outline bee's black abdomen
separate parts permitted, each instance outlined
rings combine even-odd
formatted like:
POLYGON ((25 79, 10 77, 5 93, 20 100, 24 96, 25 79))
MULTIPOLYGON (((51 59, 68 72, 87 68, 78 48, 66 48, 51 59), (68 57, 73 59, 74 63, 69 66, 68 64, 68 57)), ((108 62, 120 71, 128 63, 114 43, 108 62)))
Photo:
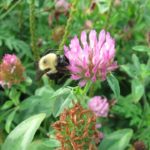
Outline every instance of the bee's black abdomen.
POLYGON ((60 84, 64 83, 65 80, 66 82, 66 78, 67 80, 70 75, 68 75, 62 72, 56 72, 58 73, 51 74, 47 74, 47 76, 48 76, 50 80, 54 80, 56 84, 60 84))

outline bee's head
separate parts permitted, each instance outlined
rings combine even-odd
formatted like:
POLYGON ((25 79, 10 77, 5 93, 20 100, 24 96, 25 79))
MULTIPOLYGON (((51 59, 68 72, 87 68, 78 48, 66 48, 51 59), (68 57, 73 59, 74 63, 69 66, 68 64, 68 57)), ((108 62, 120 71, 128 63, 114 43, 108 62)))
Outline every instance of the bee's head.
POLYGON ((53 53, 50 53, 46 55, 42 57, 41 57, 38 63, 38 67, 37 76, 39 76, 39 78, 44 74, 45 74, 49 71, 54 68, 56 68, 57 64, 57 55, 53 53))
POLYGON ((39 70, 44 71, 45 70, 49 70, 47 69, 51 70, 54 66, 55 68, 57 64, 57 55, 53 53, 50 53, 44 56, 39 60, 39 65, 38 63, 39 67, 39 70))

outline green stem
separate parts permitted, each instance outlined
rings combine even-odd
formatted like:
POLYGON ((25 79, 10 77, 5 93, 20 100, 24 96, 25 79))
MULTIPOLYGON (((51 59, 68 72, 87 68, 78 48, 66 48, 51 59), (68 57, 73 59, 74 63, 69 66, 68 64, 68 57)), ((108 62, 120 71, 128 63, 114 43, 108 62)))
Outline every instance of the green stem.
POLYGON ((22 1, 20 0, 18 0, 15 4, 10 7, 5 13, 0 16, 0 20, 4 19, 16 6, 22 1))
POLYGON ((90 88, 92 84, 91 80, 90 82, 89 80, 84 88, 84 90, 83 90, 85 95, 86 95, 90 88))
POLYGON ((65 28, 65 32, 63 36, 63 38, 59 46, 59 51, 58 52, 59 54, 63 53, 63 47, 66 42, 67 38, 69 34, 69 31, 73 17, 76 10, 76 7, 78 0, 73 0, 72 5, 70 12, 69 17, 67 21, 66 27, 65 28))
POLYGON ((114 0, 111 0, 109 8, 108 13, 106 20, 105 26, 105 30, 107 30, 109 24, 112 11, 114 0))
POLYGON ((34 58, 34 59, 36 62, 39 58, 39 53, 36 46, 36 42, 35 29, 35 5, 34 4, 35 0, 32 0, 30 4, 30 14, 29 18, 30 24, 30 28, 31 42, 31 46, 34 58))
MULTIPOLYGON (((143 111, 143 113, 141 118, 143 119, 141 120, 145 120, 145 116, 147 116, 147 112, 149 111, 149 104, 146 97, 145 91, 144 90, 143 100, 142 98, 144 106, 143 111)), ((138 125, 138 129, 140 129, 143 125, 143 121, 140 121, 142 122, 138 125)))
POLYGON ((18 21, 20 34, 20 39, 22 36, 22 29, 24 16, 23 15, 23 5, 22 2, 19 6, 19 14, 18 21))
POLYGON ((94 91, 95 87, 94 84, 92 84, 89 90, 89 96, 92 97, 94 96, 94 91))

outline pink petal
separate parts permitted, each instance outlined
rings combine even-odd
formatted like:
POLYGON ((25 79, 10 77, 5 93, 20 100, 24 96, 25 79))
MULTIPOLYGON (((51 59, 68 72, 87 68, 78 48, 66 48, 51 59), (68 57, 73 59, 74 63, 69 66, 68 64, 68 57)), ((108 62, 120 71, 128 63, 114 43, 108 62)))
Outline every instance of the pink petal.
POLYGON ((78 80, 82 77, 81 76, 73 74, 72 73, 71 78, 74 80, 78 80))
POLYGON ((85 74, 85 77, 90 77, 90 73, 88 69, 85 74))
POLYGON ((87 81, 85 80, 83 80, 79 82, 79 86, 82 87, 86 85, 87 81))
POLYGON ((82 71, 79 67, 75 66, 68 66, 68 69, 73 73, 80 73, 82 71))
POLYGON ((95 74, 92 78, 92 81, 95 82, 96 80, 96 76, 95 74))
POLYGON ((115 61, 114 63, 110 65, 107 69, 107 71, 112 71, 118 68, 117 62, 115 61))
POLYGON ((69 48, 68 47, 64 45, 64 50, 66 54, 69 50, 69 48))
POLYGON ((100 49, 105 41, 105 33, 106 35, 105 30, 101 30, 100 34, 99 32, 98 45, 99 49, 100 49))
POLYGON ((80 40, 81 38, 81 42, 83 45, 84 48, 87 44, 87 36, 85 31, 84 30, 81 34, 80 40))
POLYGON ((91 30, 90 34, 89 35, 90 46, 93 50, 94 47, 97 43, 96 31, 95 30, 91 30))
POLYGON ((106 67, 103 67, 101 71, 101 78, 103 82, 106 78, 106 72, 107 74, 106 69, 106 67))

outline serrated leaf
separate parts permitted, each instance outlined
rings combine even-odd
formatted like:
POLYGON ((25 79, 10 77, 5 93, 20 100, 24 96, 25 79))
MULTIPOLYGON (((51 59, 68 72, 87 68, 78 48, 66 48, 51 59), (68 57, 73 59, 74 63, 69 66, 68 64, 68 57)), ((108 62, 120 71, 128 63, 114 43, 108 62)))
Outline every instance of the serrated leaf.
POLYGON ((28 145, 29 145, 33 138, 35 134, 35 133, 39 127, 41 123, 44 119, 45 118, 45 114, 41 113, 43 114, 39 114, 31 117, 27 119, 21 123, 9 134, 4 143, 2 147, 2 150, 27 150, 28 145))
POLYGON ((118 80, 115 78, 116 77, 112 75, 114 74, 111 74, 107 76, 107 80, 110 87, 114 93, 116 98, 117 99, 118 99, 120 95, 120 88, 118 80))
POLYGON ((104 138, 100 144, 99 148, 97 149, 102 150, 125 150, 125 149, 128 145, 131 138, 133 134, 133 131, 130 129, 121 129, 123 130, 119 130, 114 132, 110 134, 105 137, 104 138))

